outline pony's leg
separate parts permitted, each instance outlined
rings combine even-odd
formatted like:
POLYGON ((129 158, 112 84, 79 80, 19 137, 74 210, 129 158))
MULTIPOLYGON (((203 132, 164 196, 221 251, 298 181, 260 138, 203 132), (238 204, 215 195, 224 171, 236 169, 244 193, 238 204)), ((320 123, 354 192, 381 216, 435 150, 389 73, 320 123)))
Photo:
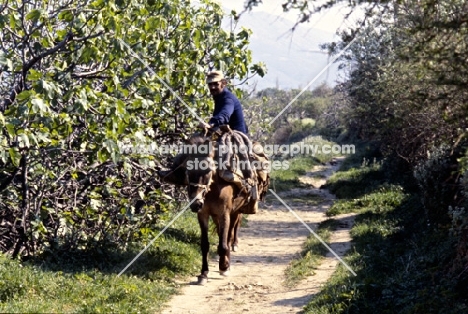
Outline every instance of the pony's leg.
POLYGON ((235 217, 231 217, 231 221, 232 219, 235 223, 232 230, 233 230, 233 236, 232 247, 232 251, 235 252, 238 250, 238 243, 239 239, 238 238, 242 220, 242 213, 237 213, 232 215, 235 217))
POLYGON ((201 241, 200 246, 201 244, 202 258, 202 266, 201 273, 198 277, 198 284, 203 285, 207 283, 209 270, 208 263, 209 244, 208 233, 209 219, 209 215, 202 211, 199 211, 197 217, 198 215, 198 220, 201 230, 201 241))
POLYGON ((227 212, 220 215, 219 222, 218 232, 219 240, 218 248, 219 260, 219 269, 221 275, 227 275, 229 270, 230 264, 230 249, 228 241, 230 225, 230 216, 228 212, 227 212))

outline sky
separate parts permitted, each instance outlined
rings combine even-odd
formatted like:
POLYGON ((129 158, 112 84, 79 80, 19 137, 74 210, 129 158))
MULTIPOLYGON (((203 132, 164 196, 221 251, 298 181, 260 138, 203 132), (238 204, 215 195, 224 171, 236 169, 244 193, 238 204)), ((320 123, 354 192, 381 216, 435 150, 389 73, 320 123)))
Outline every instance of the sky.
MULTIPOLYGON (((283 12, 282 5, 285 0, 263 0, 263 3, 255 7, 250 11, 244 12, 237 26, 238 30, 242 25, 253 30, 253 35, 250 39, 254 62, 265 62, 268 69, 267 75, 262 78, 258 77, 252 80, 252 85, 257 84, 257 90, 269 87, 278 87, 284 89, 301 88, 314 81, 310 88, 314 88, 325 81, 332 86, 344 75, 339 73, 338 64, 333 64, 325 73, 319 74, 327 65, 330 58, 318 45, 340 40, 336 32, 347 28, 353 25, 354 17, 345 19, 344 15, 350 11, 343 6, 330 9, 313 15, 309 22, 300 24, 293 34, 290 29, 296 24, 299 12, 295 11, 289 12, 283 12), (258 21, 266 17, 267 21, 258 21)), ((218 2, 225 8, 227 16, 232 9, 239 13, 243 11, 245 0, 227 0, 218 2)), ((230 23, 227 18, 223 26, 229 30, 230 23)))
MULTIPOLYGON (((302 25, 304 27, 313 27, 313 28, 335 33, 337 29, 341 29, 353 26, 353 21, 355 21, 358 14, 353 14, 352 16, 345 20, 344 15, 348 13, 348 9, 342 5, 340 5, 325 11, 320 12, 313 15, 309 22, 302 25)), ((293 26, 297 19, 299 13, 295 11, 283 12, 282 5, 286 0, 263 0, 263 3, 255 7, 253 7, 252 12, 257 12, 262 11, 274 15, 276 15, 291 21, 293 26)), ((218 1, 225 7, 236 10, 237 13, 242 12, 244 8, 245 0, 230 0, 226 1, 218 1)))

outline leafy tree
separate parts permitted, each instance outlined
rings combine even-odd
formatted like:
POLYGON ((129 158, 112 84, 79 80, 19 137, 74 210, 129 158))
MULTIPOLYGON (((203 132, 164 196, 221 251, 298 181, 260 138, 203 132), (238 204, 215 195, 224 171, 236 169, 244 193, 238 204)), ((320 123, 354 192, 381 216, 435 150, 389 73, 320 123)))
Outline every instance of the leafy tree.
POLYGON ((147 236, 161 214, 175 207, 174 197, 180 197, 170 188, 162 187, 156 178, 155 168, 164 157, 162 153, 146 149, 165 144, 177 143, 192 131, 197 122, 191 110, 204 117, 210 110, 203 75, 211 68, 221 69, 230 77, 242 78, 262 70, 257 64, 250 67, 251 57, 248 47, 250 31, 243 29, 237 33, 223 31, 220 26, 223 13, 219 4, 206 0, 195 6, 186 0, 164 1, 141 1, 112 0, 78 1, 73 0, 25 1, 16 0, 0 3, 0 126, 0 217, 1 221, 0 250, 14 254, 30 255, 49 249, 72 249, 103 245, 110 242, 122 245, 141 236, 147 236), (120 146, 123 142, 137 149, 123 154, 120 146))
POLYGON ((398 11, 390 12, 395 18, 376 31, 374 27, 369 28, 350 50, 348 57, 354 68, 346 85, 353 107, 348 116, 348 125, 364 137, 382 140, 384 149, 389 153, 395 153, 412 164, 427 157, 428 152, 442 145, 463 144, 464 131, 467 125, 466 112, 466 66, 460 58, 466 57, 468 52, 463 41, 466 31, 465 13, 461 13, 456 5, 460 1, 445 1, 436 6, 427 5, 422 7, 412 2, 406 2, 398 7, 398 11))
MULTIPOLYGON (((342 114, 335 117, 349 130, 362 139, 379 141, 390 165, 402 164, 403 159, 406 163, 404 169, 411 170, 418 185, 429 228, 419 227, 424 231, 425 245, 445 232, 446 242, 451 244, 451 249, 429 248, 423 259, 430 260, 433 255, 442 258, 440 263, 426 271, 434 282, 434 273, 442 279, 435 279, 459 301, 459 311, 466 308, 467 282, 468 215, 465 209, 467 204, 468 118, 468 73, 467 69, 468 51, 466 41, 468 29, 468 2, 459 0, 421 1, 380 1, 348 2, 351 7, 365 3, 369 9, 362 20, 373 20, 367 24, 363 22, 359 28, 342 32, 342 43, 333 43, 328 46, 331 53, 339 52, 354 39, 353 44, 342 58, 350 67, 349 80, 339 87, 345 96, 342 103, 336 106, 342 114)), ((344 2, 340 1, 319 2, 311 0, 284 0, 284 10, 298 9, 300 16, 298 23, 308 20, 309 14, 344 2)), ((381 295, 360 290, 362 300, 371 308, 382 303, 381 295)), ((352 300, 346 309, 361 308, 359 301, 352 300)), ((417 237, 419 230, 413 231, 410 224, 408 236, 417 237)), ((391 287, 387 294, 395 296, 399 292, 391 287)), ((416 303, 407 309, 419 309, 416 303)), ((260 1, 250 0, 247 6, 260 1)), ((370 278, 366 272, 364 282, 370 278)), ((410 299, 419 298, 413 294, 410 299)), ((457 311, 456 305, 450 310, 457 311)))

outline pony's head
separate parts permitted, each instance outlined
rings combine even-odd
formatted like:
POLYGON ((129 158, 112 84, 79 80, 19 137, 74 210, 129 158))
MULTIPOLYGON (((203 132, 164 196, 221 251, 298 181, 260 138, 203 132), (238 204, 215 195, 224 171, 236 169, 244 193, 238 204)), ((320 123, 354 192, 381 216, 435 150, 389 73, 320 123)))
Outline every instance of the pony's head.
POLYGON ((186 152, 184 152, 187 157, 184 164, 186 171, 185 173, 189 199, 195 199, 190 205, 192 212, 198 212, 203 207, 205 195, 209 192, 213 180, 213 176, 217 170, 214 161, 215 151, 211 139, 199 134, 195 134, 190 140, 188 145, 185 146, 186 152))

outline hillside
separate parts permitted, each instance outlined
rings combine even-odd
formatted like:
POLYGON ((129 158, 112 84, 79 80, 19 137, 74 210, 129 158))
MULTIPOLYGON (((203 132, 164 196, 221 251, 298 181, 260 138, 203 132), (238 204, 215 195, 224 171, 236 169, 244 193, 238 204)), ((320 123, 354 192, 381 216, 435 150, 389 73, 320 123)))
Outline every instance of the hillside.
MULTIPOLYGON (((252 80, 257 82, 257 89, 263 89, 269 87, 277 87, 283 89, 297 88, 306 86, 328 63, 328 55, 320 49, 319 44, 330 42, 335 38, 334 33, 312 28, 305 23, 291 33, 292 22, 283 18, 263 12, 250 12, 242 15, 236 28, 245 27, 253 31, 250 47, 255 62, 261 61, 267 64, 268 72, 265 77, 252 80)), ((334 64, 329 70, 321 75, 312 87, 316 86, 326 79, 329 84, 333 86, 338 76, 338 64, 334 64)), ((232 23, 227 19, 223 24, 225 29, 230 29, 232 23)))

